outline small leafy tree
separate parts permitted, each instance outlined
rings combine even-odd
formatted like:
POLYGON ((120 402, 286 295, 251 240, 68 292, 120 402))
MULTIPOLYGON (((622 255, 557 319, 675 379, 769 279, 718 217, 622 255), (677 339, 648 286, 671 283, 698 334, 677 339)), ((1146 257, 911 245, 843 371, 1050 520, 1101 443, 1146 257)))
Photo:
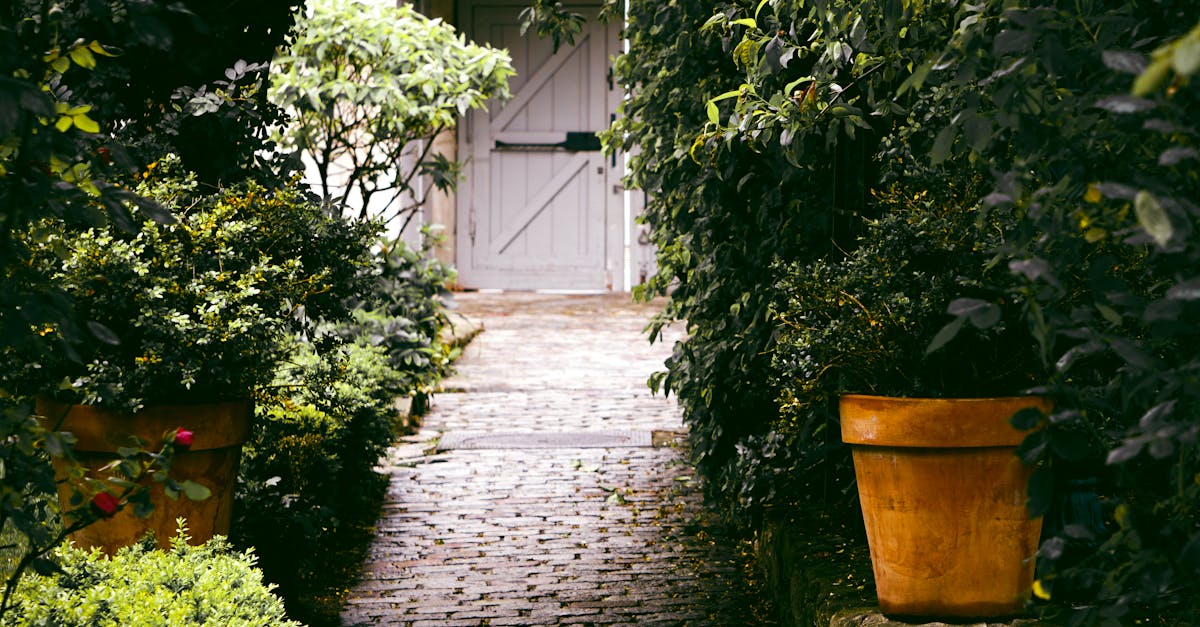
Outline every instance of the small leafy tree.
POLYGON ((345 0, 315 0, 298 17, 287 47, 275 58, 269 98, 290 113, 293 120, 280 132, 283 146, 300 152, 318 171, 314 186, 326 202, 348 215, 364 218, 372 214, 388 223, 400 221, 403 230, 429 192, 417 192, 417 177, 428 176, 436 190, 453 190, 461 165, 433 149, 436 136, 454 127, 457 116, 486 105, 488 99, 508 97, 508 77, 514 74, 506 52, 471 43, 439 20, 430 20, 406 6, 396 7, 345 0), (356 200, 359 204, 355 211, 348 206, 356 200), (371 205, 377 194, 383 202, 371 205))

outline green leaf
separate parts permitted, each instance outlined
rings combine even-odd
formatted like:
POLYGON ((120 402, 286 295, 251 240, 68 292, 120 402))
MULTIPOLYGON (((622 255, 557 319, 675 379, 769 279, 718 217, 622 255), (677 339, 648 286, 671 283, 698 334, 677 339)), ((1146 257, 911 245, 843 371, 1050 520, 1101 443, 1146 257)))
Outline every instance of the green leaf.
POLYGON ((791 96, 799 85, 806 82, 810 82, 814 80, 812 76, 803 76, 788 83, 782 92, 786 95, 791 96))
POLYGON ((69 54, 71 61, 80 66, 89 69, 93 69, 96 65, 95 59, 91 51, 86 47, 81 47, 72 48, 69 54))
POLYGON ((955 318, 953 321, 943 327, 935 336, 925 351, 927 355, 932 353, 944 346, 954 338, 966 322, 966 317, 961 316, 955 318))
POLYGON ((969 317, 972 324, 978 329, 985 330, 994 326, 1000 322, 1002 315, 1001 309, 997 306, 987 302, 986 305, 970 313, 969 317))
POLYGON ((896 95, 899 96, 903 94, 908 90, 919 91, 932 68, 932 63, 926 62, 916 67, 912 72, 908 78, 903 81, 897 90, 896 95))
POLYGON ((1149 192, 1145 190, 1139 190, 1134 200, 1134 207, 1140 226, 1161 246, 1166 246, 1174 234, 1174 230, 1168 215, 1155 197, 1149 192))
POLYGON ((992 304, 987 301, 974 298, 958 298, 951 302, 946 309, 948 313, 958 316, 971 315, 986 308, 992 304))
POLYGON ((115 57, 116 55, 107 51, 98 41, 94 40, 89 43, 87 47, 92 53, 107 57, 115 57))
POLYGON ((1138 76, 1133 85, 1131 91, 1134 96, 1144 97, 1158 91, 1167 78, 1171 68, 1170 58, 1156 59, 1147 69, 1138 76))
POLYGON ((715 125, 719 124, 720 120, 718 108, 714 101, 711 100, 706 103, 706 113, 709 121, 715 125))
POLYGON ((1042 457, 1048 445, 1048 432, 1043 430, 1033 432, 1026 436, 1017 448, 1015 453, 1025 464, 1032 464, 1042 457))
POLYGON ((108 327, 96 321, 89 321, 85 324, 93 336, 102 342, 109 345, 116 346, 121 344, 120 337, 108 327))
POLYGON ((1200 277, 1194 277, 1172 286, 1167 292, 1167 297, 1172 300, 1180 300, 1187 301, 1200 300, 1200 277))
POLYGON ((949 155, 952 146, 957 133, 957 127, 953 125, 948 125, 939 132, 936 137, 931 152, 931 165, 936 166, 944 162, 949 155))
POLYGON ((1106 465, 1116 465, 1121 464, 1139 455, 1145 446, 1147 440, 1140 438, 1135 439, 1126 440, 1124 444, 1114 449, 1110 450, 1106 458, 1106 465))
POLYGON ((1102 52, 1102 58, 1105 65, 1112 70, 1128 74, 1139 75, 1148 67, 1148 62, 1145 55, 1139 53, 1123 51, 1106 50, 1102 52))
POLYGON ((1027 506, 1031 518, 1041 516, 1048 511, 1053 501, 1054 485, 1054 474, 1051 468, 1044 466, 1034 472, 1029 482, 1027 506))
POLYGON ((1106 320, 1115 325, 1120 325, 1123 319, 1121 315, 1116 310, 1109 306, 1097 303, 1096 308, 1106 320))
POLYGON ((1035 37, 1033 33, 1022 30, 1005 29, 998 33, 993 42, 993 54, 1000 56, 1005 55, 1012 52, 1025 51, 1033 44, 1035 37))
POLYGON ((1012 416, 1009 422, 1016 430, 1026 431, 1034 428, 1041 424, 1045 418, 1045 414, 1040 410, 1036 408, 1024 408, 1012 416))
POLYGON ((197 501, 208 499, 212 494, 210 489, 202 485, 189 480, 182 482, 181 487, 184 493, 190 500, 197 501))
POLYGON ((42 576, 49 576, 64 572, 62 568, 53 560, 45 557, 38 557, 32 561, 31 566, 36 573, 42 576))
POLYGON ((1116 95, 1100 99, 1095 104, 1096 107, 1115 113, 1122 114, 1140 113, 1152 109, 1156 106, 1155 102, 1151 100, 1131 95, 1116 95))
POLYGON ((65 450, 62 437, 59 433, 51 431, 46 433, 44 446, 46 451, 53 457, 62 457, 65 450))
POLYGON ((1121 338, 1114 338, 1110 343, 1114 352, 1130 365, 1143 370, 1152 370, 1158 366, 1158 360, 1145 351, 1135 342, 1121 338))
POLYGON ((1172 58, 1172 63, 1176 72, 1184 76, 1190 76, 1200 69, 1200 37, 1192 37, 1188 36, 1179 41, 1175 48, 1172 58))

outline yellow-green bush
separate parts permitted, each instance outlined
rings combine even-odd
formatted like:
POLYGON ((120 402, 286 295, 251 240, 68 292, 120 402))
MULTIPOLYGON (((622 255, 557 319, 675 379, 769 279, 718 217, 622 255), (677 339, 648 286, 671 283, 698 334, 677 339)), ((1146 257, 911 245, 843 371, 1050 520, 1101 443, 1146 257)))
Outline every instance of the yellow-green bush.
POLYGON ((138 545, 123 549, 110 558, 97 550, 86 551, 65 545, 57 551, 61 572, 49 575, 31 575, 23 578, 17 590, 15 605, 5 623, 16 626, 111 627, 134 625, 207 626, 218 627, 297 626, 301 624, 286 619, 282 602, 263 581, 252 552, 234 552, 223 538, 218 537, 200 546, 188 545, 182 528, 169 550, 157 550, 138 545))

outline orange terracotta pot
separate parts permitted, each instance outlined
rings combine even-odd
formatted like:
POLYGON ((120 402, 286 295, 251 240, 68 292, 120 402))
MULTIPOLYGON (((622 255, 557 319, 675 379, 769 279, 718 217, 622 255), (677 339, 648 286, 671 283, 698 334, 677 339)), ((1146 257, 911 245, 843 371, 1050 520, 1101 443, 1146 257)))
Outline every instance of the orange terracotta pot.
POLYGON ((987 618, 1021 614, 1031 591, 1035 554, 1039 543, 1041 519, 1030 519, 1026 505, 1027 484, 1032 472, 1013 452, 1026 435, 1009 425, 1009 419, 1019 410, 1033 407, 1049 413, 1050 401, 1035 396, 986 399, 918 399, 849 395, 841 397, 840 416, 843 442, 850 443, 881 610, 888 615, 936 618, 987 618))
MULTIPOLYGON (((213 496, 201 501, 193 501, 182 495, 177 500, 169 498, 158 483, 149 482, 153 511, 148 518, 137 517, 129 506, 110 519, 98 521, 71 536, 77 546, 100 548, 110 554, 137 541, 149 531, 153 531, 160 546, 165 547, 176 534, 176 518, 185 517, 192 544, 201 544, 216 535, 228 535, 232 516, 233 494, 242 443, 247 439, 252 407, 248 400, 206 404, 151 407, 132 415, 84 405, 68 405, 39 399, 36 410, 51 425, 58 425, 58 430, 74 434, 77 439, 75 450, 77 460, 97 479, 107 475, 97 470, 117 458, 116 449, 131 445, 131 436, 142 438, 148 449, 156 450, 166 433, 182 427, 194 432, 193 444, 186 450, 178 450, 170 475, 178 481, 190 480, 208 488, 213 496)), ((59 500, 65 507, 71 497, 71 490, 60 482, 59 500)))

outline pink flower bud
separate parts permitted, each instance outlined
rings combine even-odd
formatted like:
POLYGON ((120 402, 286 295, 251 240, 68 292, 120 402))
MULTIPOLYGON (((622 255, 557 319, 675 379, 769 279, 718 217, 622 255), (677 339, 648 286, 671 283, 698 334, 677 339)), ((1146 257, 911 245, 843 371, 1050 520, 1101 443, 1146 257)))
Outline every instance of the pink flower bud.
POLYGON ((117 498, 108 492, 99 492, 91 499, 91 506, 98 514, 104 518, 112 517, 117 511, 119 507, 119 502, 117 498))
POLYGON ((178 447, 187 448, 191 446, 193 442, 194 435, 192 431, 180 428, 176 432, 174 442, 178 447))

